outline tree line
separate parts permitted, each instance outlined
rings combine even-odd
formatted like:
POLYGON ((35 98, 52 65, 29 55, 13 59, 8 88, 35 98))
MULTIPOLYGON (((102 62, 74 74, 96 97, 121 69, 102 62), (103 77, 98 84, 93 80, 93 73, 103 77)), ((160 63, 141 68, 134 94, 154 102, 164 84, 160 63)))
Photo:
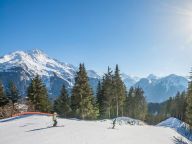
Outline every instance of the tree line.
MULTIPOLYGON (((60 94, 54 102, 50 101, 46 87, 43 83, 41 79, 38 75, 32 79, 27 89, 27 97, 26 104, 28 107, 28 111, 34 111, 47 112, 56 111, 60 116, 65 117, 75 117, 81 119, 97 119, 112 118, 120 116, 128 116, 139 119, 144 120, 147 113, 147 104, 145 99, 143 90, 140 88, 132 88, 128 91, 125 86, 121 78, 120 71, 117 64, 114 73, 109 67, 107 73, 105 73, 101 81, 98 82, 96 96, 94 96, 92 88, 89 84, 89 80, 87 74, 84 64, 80 64, 79 69, 76 74, 75 79, 75 83, 70 94, 63 84, 61 89, 60 94)), ((20 103, 19 102, 20 97, 16 85, 11 81, 10 88, 5 91, 3 87, 2 83, 0 83, 0 97, 1 117, 3 117, 3 110, 7 109, 6 106, 10 104, 12 105, 11 112, 10 116, 17 112, 15 106, 16 103, 20 103)))
POLYGON ((147 103, 146 103, 143 90, 140 88, 133 88, 128 92, 121 78, 119 69, 117 64, 114 73, 109 67, 107 73, 105 73, 101 81, 98 82, 96 96, 93 95, 93 92, 89 84, 87 74, 85 69, 84 64, 80 64, 79 69, 75 78, 75 83, 70 97, 66 90, 64 84, 62 88, 60 96, 54 101, 54 110, 62 116, 67 117, 76 117, 82 119, 99 119, 112 118, 120 116, 129 116, 143 120, 144 120, 147 113, 147 103))
POLYGON ((152 124, 156 124, 165 119, 169 117, 174 117, 180 119, 182 121, 186 121, 187 118, 186 117, 187 98, 187 93, 185 91, 183 92, 179 92, 173 97, 171 97, 167 100, 161 103, 149 103, 148 106, 148 112, 147 121, 152 124))
MULTIPOLYGON (((56 111, 61 117, 75 117, 81 119, 98 119, 113 118, 121 116, 126 116, 142 120, 152 124, 155 124, 166 118, 171 116, 175 117, 192 125, 192 73, 191 73, 189 85, 187 91, 180 93, 178 92, 176 96, 170 98, 166 101, 162 103, 158 104, 151 103, 147 104, 144 94, 144 92, 141 88, 137 87, 132 87, 127 90, 121 78, 120 71, 117 64, 113 72, 109 67, 107 71, 102 78, 98 83, 96 95, 94 96, 92 88, 89 84, 89 80, 87 74, 84 64, 80 64, 79 69, 76 74, 75 78, 75 82, 71 92, 67 91, 64 84, 61 88, 60 94, 54 102, 50 101, 46 87, 38 75, 32 79, 28 87, 27 92, 26 98, 27 111, 31 111, 50 112, 56 111)), ((0 83, 0 116, 1 118, 10 116, 18 112, 18 104, 21 97, 17 89, 16 85, 12 82, 10 82, 8 89, 5 90, 2 83, 0 83), (9 114, 5 111, 9 108, 9 114)))
POLYGON ((186 122, 187 123, 192 126, 192 70, 190 73, 190 80, 188 84, 188 88, 187 90, 182 92, 178 92, 174 97, 170 97, 169 99, 164 102, 160 103, 149 103, 148 106, 148 114, 146 118, 146 121, 151 124, 156 124, 165 119, 169 117, 174 117, 186 122))

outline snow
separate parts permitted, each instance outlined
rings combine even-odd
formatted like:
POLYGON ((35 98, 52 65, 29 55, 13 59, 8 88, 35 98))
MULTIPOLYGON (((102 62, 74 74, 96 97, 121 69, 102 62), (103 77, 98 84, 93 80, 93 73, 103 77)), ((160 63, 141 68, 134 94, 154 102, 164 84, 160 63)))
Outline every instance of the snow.
POLYGON ((53 74, 53 72, 57 73, 59 75, 63 75, 61 74, 66 73, 70 76, 74 76, 73 75, 74 68, 71 66, 67 64, 59 62, 51 58, 50 58, 45 54, 39 50, 38 50, 34 49, 36 50, 26 51, 28 52, 21 51, 17 51, 10 54, 3 56, 5 57, 0 58, 0 63, 2 68, 3 66, 4 70, 8 70, 13 67, 21 66, 25 69, 30 71, 28 72, 31 73, 35 75, 38 74, 42 76, 42 75, 49 76, 53 74))
POLYGON ((116 120, 117 124, 121 125, 125 124, 123 125, 146 125, 144 122, 139 120, 128 117, 120 117, 116 118, 116 120))
MULTIPOLYGON (((85 121, 73 119, 58 119, 58 125, 64 125, 64 127, 59 127, 47 128, 52 124, 51 117, 39 115, 34 115, 32 116, 27 116, 11 120, 4 122, 0 121, 0 143, 5 144, 32 144, 36 143, 45 144, 96 144, 140 144, 174 144, 178 142, 182 139, 187 144, 187 140, 171 128, 160 127, 144 125, 141 126, 137 125, 117 125, 115 129, 111 129, 112 125, 112 120, 90 121, 85 121)), ((128 120, 125 118, 119 118, 119 120, 128 120)))
POLYGON ((167 119, 158 124, 157 126, 166 127, 172 128, 173 129, 177 131, 177 132, 191 140, 192 140, 192 134, 190 132, 189 125, 187 123, 183 122, 176 118, 172 117, 171 117, 167 119))
POLYGON ((99 79, 102 77, 100 76, 98 76, 100 75, 95 72, 96 71, 91 70, 87 70, 87 73, 88 77, 99 79))
MULTIPOLYGON (((68 82, 70 86, 73 86, 73 83, 70 81, 68 80, 74 79, 76 71, 78 70, 78 68, 70 64, 64 63, 52 58, 51 58, 45 54, 45 53, 40 50, 36 49, 32 49, 34 50, 24 51, 18 51, 5 55, 2 57, 0 57, 0 71, 12 71, 12 68, 19 67, 21 67, 32 76, 39 75, 42 77, 50 77, 56 74, 59 78, 63 79, 68 82)), ((88 72, 88 76, 94 78, 98 78, 99 80, 100 76, 97 73, 92 70, 89 70, 88 72)))
POLYGON ((135 82, 135 83, 139 81, 141 78, 136 76, 128 75, 124 73, 122 73, 121 76, 122 80, 126 80, 127 79, 135 82))

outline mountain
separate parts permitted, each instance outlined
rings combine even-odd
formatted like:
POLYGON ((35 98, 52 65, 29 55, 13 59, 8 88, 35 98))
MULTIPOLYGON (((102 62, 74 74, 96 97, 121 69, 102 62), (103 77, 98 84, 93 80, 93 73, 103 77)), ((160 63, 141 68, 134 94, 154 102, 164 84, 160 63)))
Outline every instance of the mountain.
MULTIPOLYGON (((74 80, 76 72, 78 68, 70 64, 64 63, 61 62, 55 59, 49 57, 44 53, 37 49, 33 49, 35 50, 25 51, 27 52, 21 51, 17 51, 4 56, 0 57, 0 79, 3 83, 5 87, 8 87, 9 82, 12 80, 17 85, 19 90, 22 95, 25 95, 27 86, 29 85, 31 79, 38 74, 42 79, 48 89, 51 96, 57 96, 63 83, 64 85, 65 83, 66 88, 71 89, 74 83, 74 80)), ((100 78, 100 77, 97 73, 92 70, 88 70, 87 73, 88 73, 89 81, 93 87, 95 90, 95 86, 100 78)))
MULTIPOLYGON (((64 83, 66 87, 70 92, 74 84, 75 75, 78 67, 65 63, 59 61, 55 59, 51 58, 41 51, 37 49, 27 51, 17 51, 0 57, 0 79, 3 83, 6 89, 7 88, 11 79, 17 85, 20 92, 23 97, 26 93, 26 90, 32 78, 38 74, 41 77, 47 88, 51 97, 54 98, 59 95, 60 89, 64 83)), ((173 74, 165 77, 160 78, 152 74, 145 78, 141 78, 130 76, 126 74, 122 73, 121 76, 127 88, 130 88, 131 86, 144 88, 143 89, 148 102, 161 102, 176 94, 178 90, 179 91, 186 90, 188 82, 186 78, 179 76, 173 74)), ((102 78, 93 70, 86 70, 89 78, 89 82, 95 94, 98 81, 102 78)))
POLYGON ((141 78, 136 77, 132 77, 124 73, 123 74, 122 72, 121 77, 125 84, 127 88, 131 88, 130 87, 135 85, 139 80, 141 78))
POLYGON ((166 100, 170 97, 171 97, 175 96, 178 91, 181 92, 187 89, 188 84, 188 80, 185 78, 184 77, 173 74, 170 75, 165 77, 159 78, 153 75, 149 75, 147 78, 143 78, 134 85, 136 87, 140 87, 144 90, 145 94, 146 97, 148 102, 162 102, 166 100))

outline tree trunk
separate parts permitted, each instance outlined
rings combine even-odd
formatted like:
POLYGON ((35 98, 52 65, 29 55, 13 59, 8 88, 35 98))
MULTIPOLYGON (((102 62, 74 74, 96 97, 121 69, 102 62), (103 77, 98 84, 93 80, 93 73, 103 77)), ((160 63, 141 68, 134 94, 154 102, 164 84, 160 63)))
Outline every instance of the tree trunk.
POLYGON ((119 113, 118 114, 119 108, 118 98, 116 94, 116 117, 118 117, 119 113))
POLYGON ((122 116, 121 114, 122 118, 124 114, 124 109, 122 105, 122 116))
POLYGON ((111 109, 109 105, 108 116, 109 120, 111 116, 110 110, 111 112, 111 109))
POLYGON ((14 108, 14 103, 12 103, 12 107, 11 114, 11 118, 13 116, 14 108))

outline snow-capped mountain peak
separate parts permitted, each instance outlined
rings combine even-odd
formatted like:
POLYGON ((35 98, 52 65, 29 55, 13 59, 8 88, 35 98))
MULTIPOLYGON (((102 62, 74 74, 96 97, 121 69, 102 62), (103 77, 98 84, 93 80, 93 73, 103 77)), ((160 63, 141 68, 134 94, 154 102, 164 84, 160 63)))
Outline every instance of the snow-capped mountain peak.
POLYGON ((153 74, 149 74, 147 77, 147 79, 152 80, 158 79, 158 77, 153 74))
MULTIPOLYGON (((1 81, 4 81, 5 85, 7 85, 7 80, 8 82, 10 77, 14 82, 18 82, 17 86, 18 85, 22 85, 22 90, 20 90, 22 94, 24 94, 26 89, 27 84, 29 83, 31 78, 32 78, 38 74, 46 85, 52 95, 56 96, 59 92, 62 85, 65 84, 66 88, 72 88, 74 81, 75 75, 78 68, 70 64, 64 63, 50 57, 42 51, 37 49, 32 49, 34 50, 24 51, 17 51, 0 57, 0 79, 6 79, 1 81)), ((97 82, 100 77, 95 71, 91 70, 89 70, 88 72, 87 70, 88 76, 90 79, 91 77, 90 82, 95 85, 93 86, 97 85, 97 82)))
POLYGON ((0 58, 0 70, 9 71, 11 68, 16 67, 21 67, 29 73, 35 75, 37 74, 41 76, 49 76, 53 75, 53 72, 60 76, 67 73, 69 75, 67 76, 72 76, 74 73, 74 66, 71 65, 71 66, 60 62, 47 56, 46 54, 41 51, 37 49, 32 49, 34 50, 26 51, 27 52, 21 51, 17 51, 10 54, 4 56, 0 58))
POLYGON ((41 54, 46 55, 42 50, 35 48, 31 50, 28 50, 27 53, 30 54, 30 53, 33 54, 41 54))
POLYGON ((141 79, 139 77, 135 76, 131 76, 124 73, 122 73, 121 76, 122 80, 130 79, 136 82, 137 82, 141 79))

